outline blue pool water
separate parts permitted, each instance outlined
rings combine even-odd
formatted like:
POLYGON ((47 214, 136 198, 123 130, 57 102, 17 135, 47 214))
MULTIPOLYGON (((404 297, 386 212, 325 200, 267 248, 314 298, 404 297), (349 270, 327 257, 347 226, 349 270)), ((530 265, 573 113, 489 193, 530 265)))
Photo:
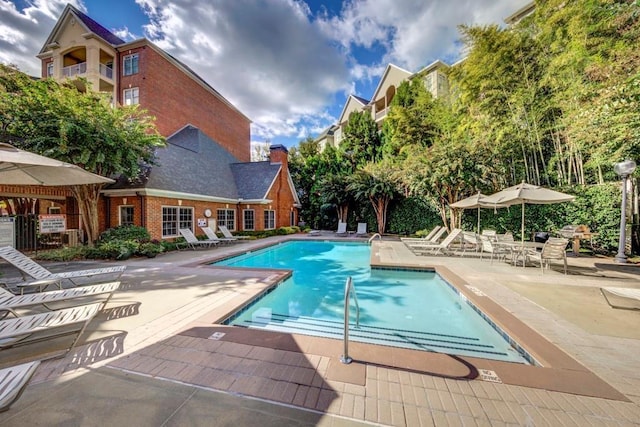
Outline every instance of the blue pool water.
POLYGON ((344 287, 347 277, 352 277, 360 307, 360 328, 355 328, 355 306, 352 300, 350 336, 352 340, 416 349, 523 363, 528 363, 467 301, 435 272, 407 271, 370 268, 370 245, 357 243, 324 241, 292 241, 217 262, 216 266, 293 269, 293 276, 242 311, 231 317, 229 323, 234 325, 337 338, 343 338, 344 287))

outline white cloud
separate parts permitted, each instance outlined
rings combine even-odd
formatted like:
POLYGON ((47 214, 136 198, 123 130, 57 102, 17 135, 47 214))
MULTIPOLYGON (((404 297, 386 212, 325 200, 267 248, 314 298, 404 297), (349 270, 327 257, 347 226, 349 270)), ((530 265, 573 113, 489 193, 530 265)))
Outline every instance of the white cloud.
MULTIPOLYGON (((345 0, 339 15, 332 14, 323 7, 315 15, 303 0, 211 0, 207 1, 181 0, 135 0, 151 20, 142 30, 145 36, 185 63, 253 120, 252 137, 257 140, 314 136, 334 122, 349 94, 369 98, 373 93, 356 93, 355 89, 364 85, 375 88, 386 64, 390 62, 414 72, 438 58, 453 63, 459 56, 457 24, 501 24, 504 18, 529 1, 521 0, 345 0), (364 50, 369 50, 368 60, 360 57, 364 50)), ((0 62, 13 64, 33 75, 40 75, 39 61, 35 58, 68 0, 31 0, 23 10, 17 10, 13 1, 0 0, 0 62)), ((142 37, 126 26, 112 31, 125 40, 142 37)), ((70 2, 100 23, 100 16, 93 16, 80 0, 70 2)))

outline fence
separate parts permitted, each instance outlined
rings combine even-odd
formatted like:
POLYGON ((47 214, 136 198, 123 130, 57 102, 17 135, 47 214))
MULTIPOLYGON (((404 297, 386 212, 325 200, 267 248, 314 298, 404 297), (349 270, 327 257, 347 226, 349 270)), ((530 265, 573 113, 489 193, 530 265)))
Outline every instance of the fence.
MULTIPOLYGON (((79 228, 69 228, 62 232, 46 233, 40 233, 38 215, 34 214, 26 215, 14 215, 15 248, 21 251, 38 251, 59 248, 65 246, 75 246, 83 243, 84 237, 84 233, 79 228)), ((67 227, 78 227, 80 216, 79 214, 66 214, 66 219, 67 227)))

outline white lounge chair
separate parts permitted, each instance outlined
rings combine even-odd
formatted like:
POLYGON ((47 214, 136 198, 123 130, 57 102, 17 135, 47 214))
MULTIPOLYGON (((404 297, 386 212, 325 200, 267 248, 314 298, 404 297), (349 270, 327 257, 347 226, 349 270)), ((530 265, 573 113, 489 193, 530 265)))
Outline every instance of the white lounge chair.
POLYGON ((640 310, 640 289, 634 288, 608 287, 600 288, 602 294, 609 305, 613 308, 635 310, 640 310), (607 298, 607 294, 610 294, 616 297, 631 300, 636 303, 636 306, 625 306, 612 303, 612 302, 608 296, 607 298))
POLYGON ((347 229, 347 223, 345 222, 339 222, 338 224, 338 228, 335 235, 344 236, 348 234, 347 229))
POLYGON ((357 236, 365 236, 368 234, 367 229, 367 223, 358 223, 357 228, 357 230, 355 234, 357 236))
POLYGON ((107 304, 113 294, 120 287, 120 282, 112 282, 95 285, 84 286, 61 290, 23 295, 15 295, 0 288, 0 320, 10 314, 19 317, 14 309, 41 305, 48 309, 52 308, 47 304, 65 302, 71 303, 75 300, 84 300, 87 298, 101 296, 105 299, 101 302, 103 308, 107 304))
POLYGON ((81 306, 31 315, 22 316, 15 318, 0 320, 0 355, 3 349, 73 334, 78 334, 67 351, 71 350, 75 345, 88 324, 102 308, 102 303, 95 303, 81 306))
POLYGON ((437 244, 441 238, 447 230, 446 227, 436 226, 428 235, 422 238, 401 238, 401 241, 411 243, 415 242, 420 243, 431 242, 429 243, 437 244))
POLYGON ((415 253, 419 255, 436 255, 441 253, 446 254, 452 252, 453 250, 454 241, 457 239, 462 231, 462 230, 457 228, 452 230, 450 234, 440 243, 436 244, 414 244, 409 246, 411 250, 415 253))
POLYGON ((209 227, 200 227, 210 241, 217 241, 221 243, 227 243, 236 241, 239 239, 233 238, 219 238, 215 232, 209 227))
POLYGON ((490 254, 490 262, 493 263, 494 258, 505 259, 507 255, 511 255, 513 263, 513 252, 511 247, 498 245, 496 241, 493 240, 493 236, 489 235, 481 235, 477 237, 480 239, 481 247, 481 254, 480 259, 482 259, 485 253, 490 254))
POLYGON ((117 281, 126 269, 126 266, 117 266, 93 269, 72 271, 56 273, 51 272, 25 255, 21 252, 10 246, 5 246, 0 248, 0 257, 21 271, 25 283, 15 285, 22 291, 28 287, 38 287, 41 289, 50 284, 56 284, 58 288, 62 288, 62 282, 66 280, 70 281, 74 286, 78 285, 77 279, 91 279, 95 276, 111 275, 117 281), (27 275, 36 280, 34 281, 27 281, 27 275))
POLYGON ((176 248, 179 250, 181 245, 185 245, 185 248, 189 247, 194 250, 200 247, 208 247, 214 246, 220 243, 219 239, 217 241, 206 239, 208 240, 198 240, 197 238, 190 229, 179 229, 180 233, 185 240, 185 242, 180 243, 176 244, 176 248))
POLYGON ((0 369, 0 412, 8 410, 11 404, 17 400, 21 395, 29 381, 35 372, 40 363, 39 361, 30 362, 0 369))
POLYGON ((222 233, 225 238, 236 239, 248 239, 251 237, 247 236, 236 236, 231 233, 226 226, 220 225, 219 224, 218 228, 222 233))

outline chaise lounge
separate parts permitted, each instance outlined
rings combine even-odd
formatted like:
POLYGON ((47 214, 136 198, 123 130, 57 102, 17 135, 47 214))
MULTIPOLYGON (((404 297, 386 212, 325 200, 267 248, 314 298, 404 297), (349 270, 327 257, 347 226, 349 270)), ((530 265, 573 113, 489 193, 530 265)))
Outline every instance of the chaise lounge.
POLYGON ((0 248, 0 257, 12 265, 20 270, 25 282, 15 285, 22 292, 29 287, 37 287, 41 290, 50 285, 55 285, 62 290, 62 282, 68 280, 74 286, 79 286, 77 280, 81 278, 87 279, 91 279, 96 276, 110 275, 114 276, 117 281, 126 269, 126 266, 117 266, 94 269, 72 271, 56 273, 51 272, 25 255, 21 252, 10 246, 5 246, 0 248), (27 276, 31 277, 36 280, 28 281, 27 276))
POLYGON ((209 240, 211 239, 203 240, 199 240, 193 233, 190 229, 179 229, 180 233, 185 240, 185 242, 180 243, 176 244, 176 248, 180 250, 180 245, 185 245, 185 248, 189 247, 195 251, 198 247, 205 247, 209 248, 216 245, 221 242, 218 240, 209 240))
POLYGON ((0 369, 0 413, 8 410, 12 403, 16 401, 21 395, 29 381, 35 372, 40 363, 39 361, 30 362, 0 369))
POLYGON ((239 239, 232 237, 233 238, 228 238, 226 237, 222 238, 218 237, 216 233, 209 227, 200 227, 207 237, 208 241, 217 241, 221 243, 228 243, 237 241, 239 239))

